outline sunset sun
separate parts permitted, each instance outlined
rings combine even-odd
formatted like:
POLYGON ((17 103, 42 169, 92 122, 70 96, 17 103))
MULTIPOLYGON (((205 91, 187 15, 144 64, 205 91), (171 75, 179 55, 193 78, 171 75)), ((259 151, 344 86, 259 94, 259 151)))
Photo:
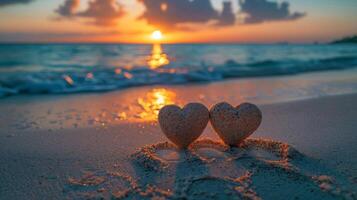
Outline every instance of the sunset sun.
POLYGON ((153 40, 160 40, 164 37, 163 36, 160 30, 155 30, 157 31, 152 32, 151 37, 153 40))

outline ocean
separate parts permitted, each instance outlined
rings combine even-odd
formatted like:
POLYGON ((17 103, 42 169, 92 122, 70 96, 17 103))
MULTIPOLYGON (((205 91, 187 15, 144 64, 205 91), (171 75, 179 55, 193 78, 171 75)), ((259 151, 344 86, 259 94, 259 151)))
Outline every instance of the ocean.
POLYGON ((0 97, 22 94, 54 94, 107 91, 147 85, 174 84, 182 84, 198 82, 210 82, 236 78, 240 79, 254 77, 282 76, 330 70, 344 70, 357 67, 357 45, 293 45, 289 44, 259 45, 178 44, 133 45, 123 44, 0 44, 0 97))

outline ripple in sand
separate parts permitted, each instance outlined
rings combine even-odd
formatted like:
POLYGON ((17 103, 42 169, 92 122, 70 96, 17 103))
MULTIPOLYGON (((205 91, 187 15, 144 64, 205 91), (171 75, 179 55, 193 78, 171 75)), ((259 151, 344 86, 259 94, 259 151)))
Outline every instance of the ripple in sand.
POLYGON ((228 158, 228 156, 223 152, 216 149, 211 148, 207 147, 203 147, 196 150, 196 154, 200 156, 202 158, 207 161, 208 160, 224 160, 228 158))
POLYGON ((229 161, 246 159, 249 160, 262 160, 271 163, 279 164, 286 167, 289 167, 289 156, 297 156, 298 152, 285 144, 278 142, 265 140, 251 139, 246 140, 239 148, 231 148, 220 142, 207 139, 195 141, 187 150, 179 150, 172 144, 167 142, 146 146, 140 149, 131 156, 134 161, 149 169, 158 170, 158 171, 163 170, 168 167, 170 161, 179 161, 180 159, 184 162, 191 162, 196 161, 204 163, 208 163, 221 160, 229 161))
MULTIPOLYGON (((293 193, 297 197, 333 199, 337 198, 355 197, 353 193, 349 192, 342 193, 337 191, 341 190, 337 185, 331 182, 325 183, 321 183, 314 177, 320 177, 321 174, 315 174, 315 171, 303 171, 301 167, 293 164, 298 163, 303 165, 316 164, 310 162, 308 158, 287 144, 275 141, 259 139, 247 139, 237 148, 231 148, 220 142, 207 139, 195 141, 186 151, 180 151, 176 150, 175 146, 167 142, 146 146, 140 149, 131 156, 132 161, 138 165, 141 169, 147 170, 148 174, 155 174, 160 173, 159 178, 175 179, 175 189, 172 197, 202 199, 239 199, 282 198, 291 199, 293 193), (183 155, 187 156, 183 159, 178 158, 183 155), (215 173, 213 177, 211 173, 215 173), (178 162, 171 162, 173 160, 178 162)), ((150 179, 146 181, 159 185, 162 180, 155 182, 155 180, 150 179)))
POLYGON ((156 151, 158 152, 156 153, 158 157, 162 158, 164 160, 171 162, 179 162, 181 158, 180 152, 179 151, 171 150, 158 150, 160 151, 156 151))
POLYGON ((304 166, 309 165, 319 168, 324 167, 317 164, 285 143, 267 140, 255 139, 247 139, 239 148, 231 148, 220 142, 206 139, 194 142, 188 150, 178 150, 174 145, 167 142, 144 146, 129 157, 135 166, 135 174, 131 175, 126 173, 110 172, 103 171, 87 173, 78 178, 69 178, 64 191, 69 199, 254 199, 291 199, 295 198, 306 199, 356 199, 356 195, 352 192, 341 188, 333 177, 318 173, 304 166))
POLYGON ((204 200, 211 199, 257 199, 255 200, 261 199, 257 195, 253 190, 249 189, 249 183, 245 181, 251 175, 248 173, 236 179, 225 178, 210 176, 205 176, 197 178, 192 178, 185 181, 186 185, 181 187, 182 189, 180 198, 187 199, 200 199, 204 200))
POLYGON ((115 172, 107 172, 88 172, 84 173, 81 177, 77 178, 72 177, 68 179, 68 183, 64 191, 69 199, 105 199, 122 198, 127 196, 131 193, 136 193, 137 185, 135 181, 130 176, 122 174, 115 172))

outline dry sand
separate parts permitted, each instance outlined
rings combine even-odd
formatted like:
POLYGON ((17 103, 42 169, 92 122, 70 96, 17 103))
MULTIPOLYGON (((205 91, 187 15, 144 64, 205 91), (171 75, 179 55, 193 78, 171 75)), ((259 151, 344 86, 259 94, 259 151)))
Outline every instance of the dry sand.
POLYGON ((209 85, 134 88, 122 91, 100 94, 88 94, 65 96, 55 96, 13 97, 0 100, 0 199, 95 199, 106 198, 149 199, 153 198, 184 199, 313 199, 356 199, 357 183, 357 131, 357 94, 333 96, 281 103, 269 104, 233 92, 234 88, 247 89, 257 87, 250 85, 243 86, 231 81, 209 85), (163 103, 173 103, 184 104, 191 101, 200 101, 209 107, 221 99, 236 105, 246 100, 258 103, 263 113, 263 121, 261 127, 240 148, 229 148, 223 145, 209 125, 203 135, 187 151, 179 151, 164 137, 154 119, 158 109, 163 103))

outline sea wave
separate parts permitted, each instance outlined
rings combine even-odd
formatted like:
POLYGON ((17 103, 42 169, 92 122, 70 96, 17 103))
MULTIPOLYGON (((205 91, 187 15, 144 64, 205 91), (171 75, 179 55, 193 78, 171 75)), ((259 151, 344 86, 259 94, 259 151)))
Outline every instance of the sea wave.
POLYGON ((160 84, 178 84, 198 82, 205 82, 218 81, 230 78, 239 78, 268 76, 291 75, 301 73, 331 70, 339 70, 357 67, 357 57, 351 56, 340 56, 331 58, 306 60, 266 60, 248 63, 241 63, 231 60, 227 60, 224 64, 213 66, 203 64, 195 66, 190 66, 170 67, 170 65, 156 69, 151 69, 145 66, 133 67, 129 68, 125 67, 101 68, 99 67, 86 69, 74 70, 67 68, 67 70, 44 70, 29 72, 18 71, 15 73, 0 73, 0 96, 6 96, 20 94, 48 94, 67 93, 90 92, 107 91, 137 86, 160 84))

